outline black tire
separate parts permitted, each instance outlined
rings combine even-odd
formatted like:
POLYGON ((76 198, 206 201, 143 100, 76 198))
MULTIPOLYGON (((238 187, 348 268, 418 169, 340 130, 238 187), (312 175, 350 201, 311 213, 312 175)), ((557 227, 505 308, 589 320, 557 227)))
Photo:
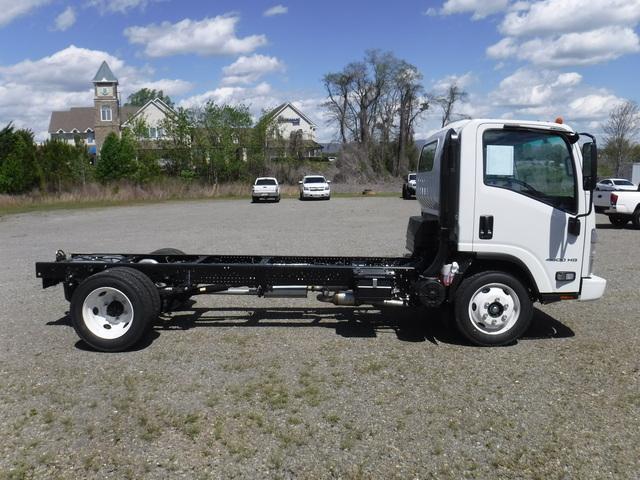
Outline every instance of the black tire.
POLYGON ((257 201, 256 197, 252 197, 251 203, 256 203, 257 201))
POLYGON ((625 226, 629 220, 628 216, 620 215, 613 214, 608 216, 610 222, 613 226, 617 228, 621 228, 625 226))
POLYGON ((517 340, 527 329, 531 322, 533 314, 533 308, 529 293, 522 283, 515 277, 507 273, 496 271, 489 271, 476 274, 464 280, 457 291, 455 301, 455 325, 462 335, 475 345, 484 346, 496 346, 510 344, 517 340), (485 304, 479 305, 480 301, 485 304))
POLYGON ((406 185, 403 185, 402 190, 402 198, 405 200, 409 199, 408 198, 406 185))
POLYGON ((275 203, 279 203, 281 199, 281 198, 280 196, 276 197, 275 202, 275 203))
POLYGON ((299 200, 302 201, 304 200, 303 194, 301 192, 299 195, 299 200))
POLYGON ((163 248, 150 252, 151 255, 186 255, 186 253, 178 249, 174 248, 166 247, 167 248, 163 248))
MULTIPOLYGON (((186 294, 177 294, 172 296, 166 304, 166 308, 165 311, 169 311, 178 308, 186 303, 191 297, 188 293, 186 294)), ((149 253, 155 255, 187 255, 184 251, 174 248, 169 247, 165 247, 154 251, 149 253)), ((163 307, 159 307, 158 316, 162 308, 163 307)), ((159 303, 162 305, 162 302, 159 303)))
MULTIPOLYGON (((112 268, 89 277, 77 287, 72 297, 70 306, 71 318, 75 331, 82 340, 97 350, 108 352, 117 352, 126 350, 136 344, 151 327, 155 310, 153 297, 149 295, 149 287, 139 275, 133 274, 129 268, 112 268), (120 323, 112 323, 123 317, 120 323), (109 300, 109 304, 101 304, 109 300)), ((146 281, 151 282, 146 276, 146 281)))
POLYGON ((640 206, 638 207, 637 207, 633 214, 631 216, 631 220, 632 224, 636 229, 640 229, 640 206))
POLYGON ((127 273, 141 282, 147 291, 148 296, 151 300, 153 308, 152 315, 152 322, 157 319, 161 312, 162 303, 158 289, 152 280, 145 274, 138 270, 131 268, 122 267, 118 269, 125 273, 127 273))

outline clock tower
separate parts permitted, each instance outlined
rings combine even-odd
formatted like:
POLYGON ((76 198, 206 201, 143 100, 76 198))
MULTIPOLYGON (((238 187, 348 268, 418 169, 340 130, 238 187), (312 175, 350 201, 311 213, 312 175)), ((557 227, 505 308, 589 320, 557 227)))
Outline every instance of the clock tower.
POLYGON ((98 156, 107 135, 112 132, 120 136, 120 108, 118 96, 118 81, 110 69, 105 60, 101 65, 93 80, 94 88, 94 128, 96 145, 98 156))

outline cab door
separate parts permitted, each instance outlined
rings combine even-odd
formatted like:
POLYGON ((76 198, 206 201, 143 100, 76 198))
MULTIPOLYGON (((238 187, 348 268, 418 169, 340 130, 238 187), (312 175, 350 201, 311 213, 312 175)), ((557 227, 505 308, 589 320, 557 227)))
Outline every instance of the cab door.
POLYGON ((568 293, 579 292, 583 263, 586 225, 582 225, 579 232, 569 226, 570 220, 585 211, 586 201, 582 187, 582 174, 577 159, 579 154, 576 146, 571 144, 568 137, 559 131, 538 127, 511 127, 500 124, 487 123, 478 126, 476 142, 477 160, 473 250, 482 258, 507 258, 523 265, 529 270, 541 293, 568 293))

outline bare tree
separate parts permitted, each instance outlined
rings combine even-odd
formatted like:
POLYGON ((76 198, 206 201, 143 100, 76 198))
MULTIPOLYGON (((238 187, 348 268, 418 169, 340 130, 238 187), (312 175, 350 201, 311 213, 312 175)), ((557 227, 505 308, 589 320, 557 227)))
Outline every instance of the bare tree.
POLYGON ((421 84, 422 76, 416 67, 396 57, 392 53, 372 50, 366 52, 364 59, 360 61, 349 63, 342 71, 325 75, 323 79, 329 100, 325 104, 329 111, 332 120, 338 124, 340 138, 345 143, 349 141, 355 142, 362 153, 361 157, 377 172, 385 169, 397 175, 406 171, 410 162, 410 154, 413 143, 413 125, 418 116, 429 107, 429 101, 421 84))
POLYGON ((332 118, 331 121, 336 121, 339 125, 339 130, 340 138, 343 143, 347 142, 348 119, 349 113, 349 97, 352 87, 353 79, 349 72, 345 70, 344 72, 330 73, 324 76, 323 80, 329 99, 324 105, 328 110, 332 118))
POLYGON ((452 122, 455 116, 455 109, 456 105, 467 100, 468 96, 466 91, 459 87, 454 80, 448 87, 445 94, 441 96, 435 96, 434 101, 442 110, 442 117, 441 128, 452 122))
POLYGON ((399 119, 398 146, 396 159, 393 171, 394 175, 404 174, 408 168, 408 160, 407 149, 413 142, 413 124, 418 117, 430 107, 428 98, 424 94, 424 89, 420 83, 422 76, 416 67, 404 61, 400 63, 396 72, 395 83, 399 99, 398 113, 399 119))
POLYGON ((611 110, 608 120, 603 126, 603 130, 606 136, 605 141, 605 151, 614 164, 615 170, 615 175, 620 175, 623 167, 630 157, 633 150, 633 143, 640 130, 640 108, 636 102, 628 100, 611 110))

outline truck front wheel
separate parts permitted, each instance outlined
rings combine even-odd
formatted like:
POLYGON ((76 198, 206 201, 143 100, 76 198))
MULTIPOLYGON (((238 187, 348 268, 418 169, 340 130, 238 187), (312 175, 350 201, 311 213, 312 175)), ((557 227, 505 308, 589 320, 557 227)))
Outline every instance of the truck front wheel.
POLYGON ((519 338, 529 327, 533 314, 533 307, 528 291, 518 279, 508 273, 494 271, 478 273, 464 280, 458 289, 455 301, 455 319, 456 325, 461 334, 474 344, 482 346, 494 346, 510 344, 519 338))
POLYGON ((113 268, 91 276, 77 287, 71 299, 70 310, 72 323, 79 337, 95 349, 107 352, 116 352, 125 350, 136 344, 151 326, 156 312, 156 307, 149 293, 155 287, 149 278, 132 275, 128 268, 113 268))

